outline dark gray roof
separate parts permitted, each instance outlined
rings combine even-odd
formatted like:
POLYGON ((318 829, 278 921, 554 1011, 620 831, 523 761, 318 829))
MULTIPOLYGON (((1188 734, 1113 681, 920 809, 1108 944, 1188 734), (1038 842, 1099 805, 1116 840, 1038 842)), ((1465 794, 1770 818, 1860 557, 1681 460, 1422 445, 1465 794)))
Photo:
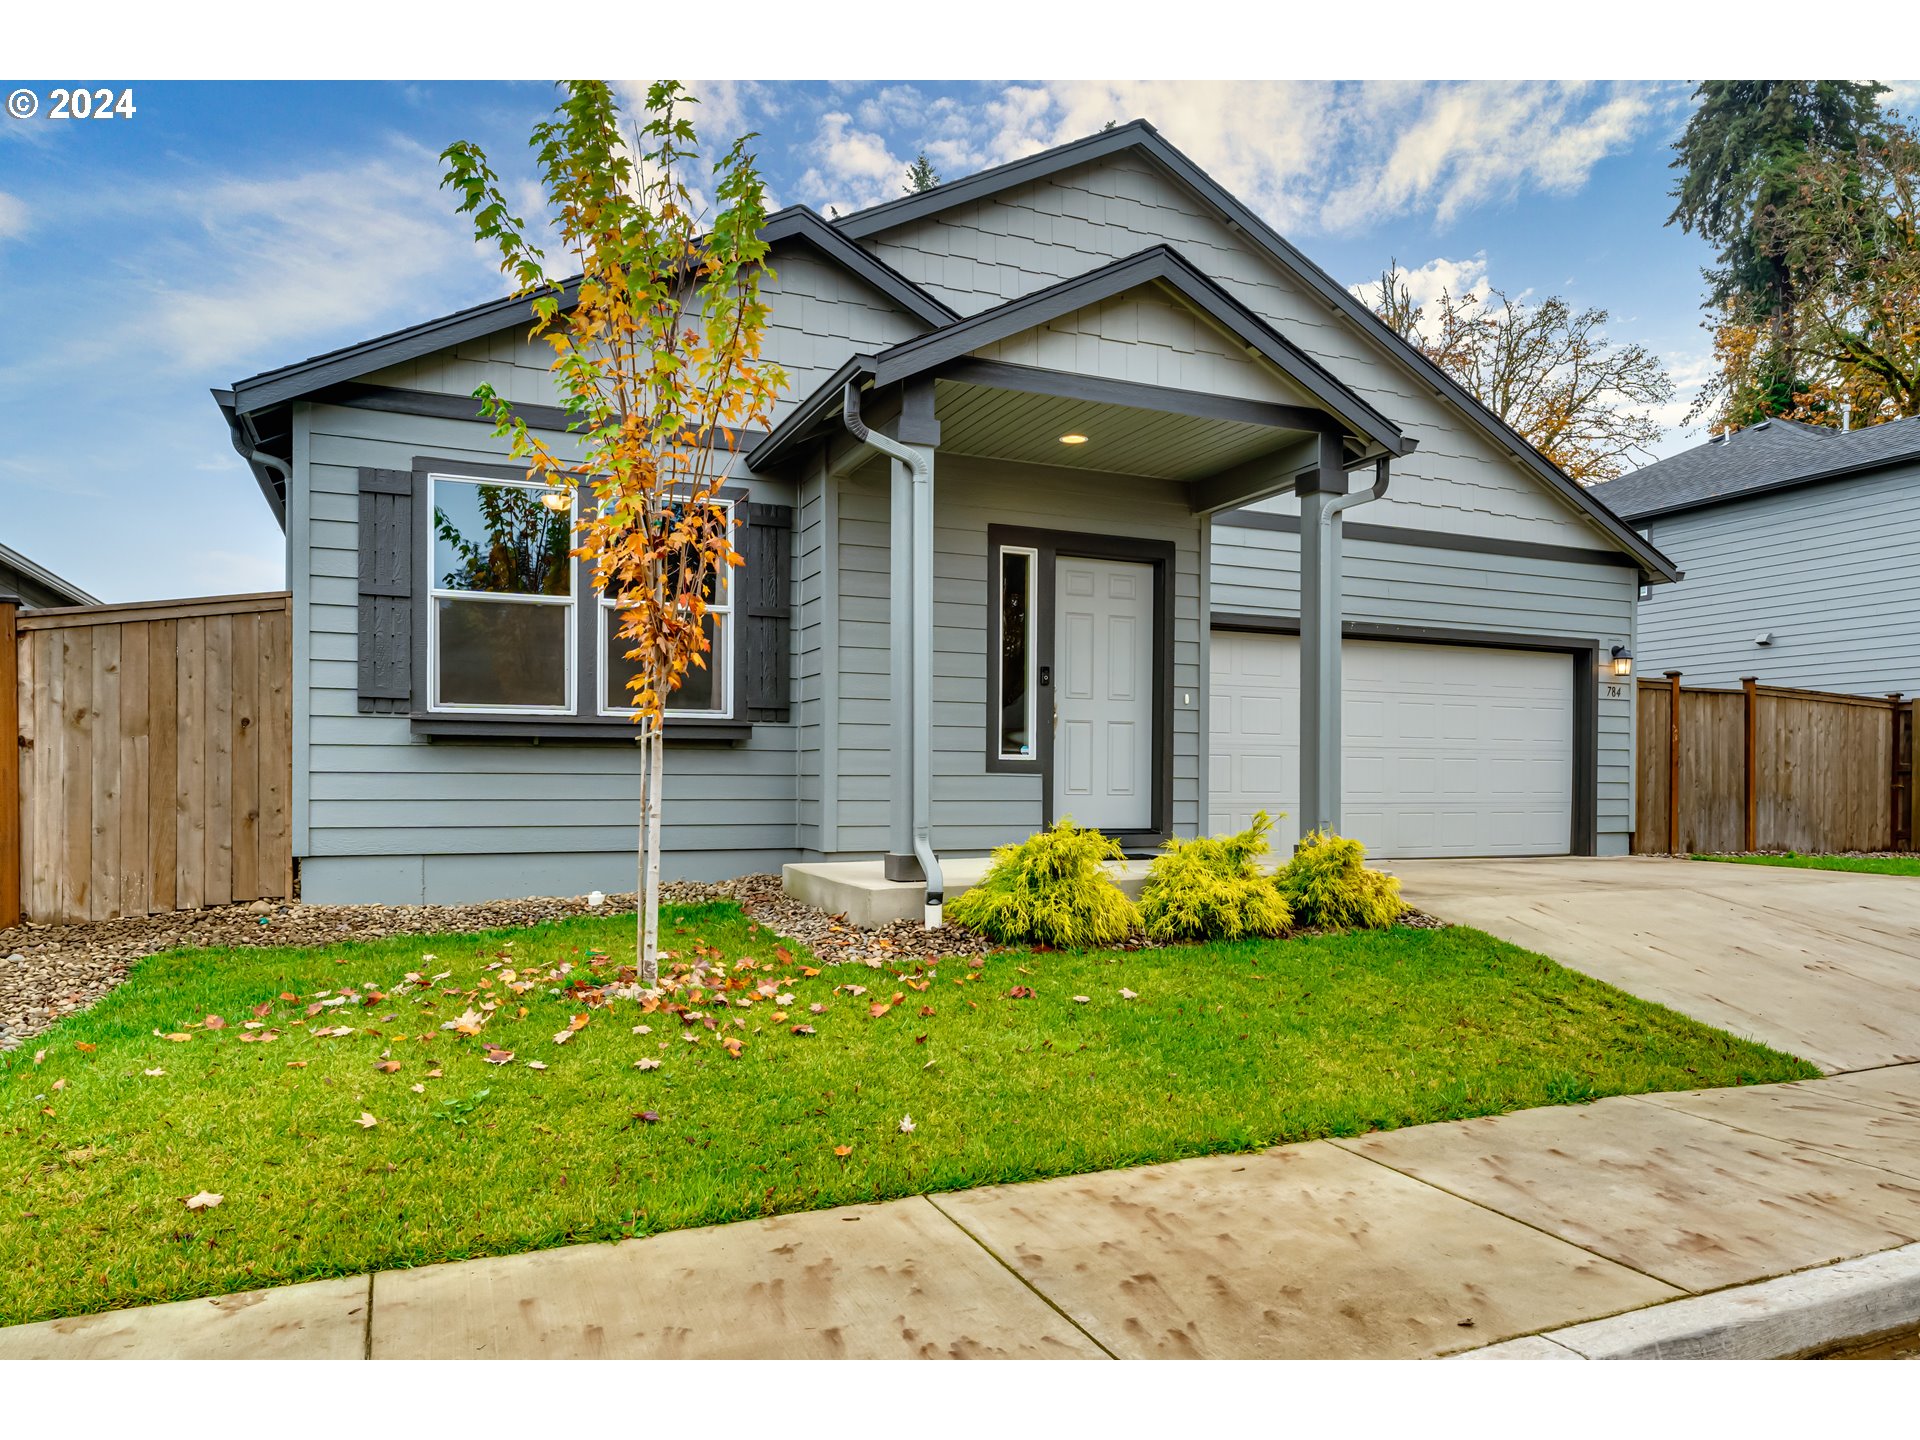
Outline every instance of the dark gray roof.
MULTIPOLYGON (((243 379, 228 390, 213 390, 214 398, 231 428, 235 448, 245 457, 258 450, 289 460, 284 407, 291 401, 353 380, 362 375, 511 327, 527 325, 532 297, 510 295, 243 379)), ((958 318, 953 310, 852 241, 809 208, 795 205, 770 216, 760 234, 771 245, 799 241, 859 278, 927 326, 943 326, 958 318)), ((249 460, 252 471, 277 520, 285 524, 285 481, 271 468, 249 460)), ((578 276, 554 287, 563 305, 570 305, 578 285, 578 276)))
POLYGON ((1723 436, 1594 488, 1593 493, 1622 518, 1634 522, 1789 487, 1871 473, 1896 464, 1920 462, 1920 418, 1910 418, 1848 431, 1775 419, 1723 436))
POLYGON ((0 595, 15 594, 30 607, 44 608, 71 605, 95 605, 102 603, 95 597, 5 545, 0 543, 0 595))
POLYGON ((1348 431, 1394 456, 1409 454, 1417 445, 1391 421, 1168 246, 1161 244, 994 307, 869 356, 856 356, 806 398, 774 432, 747 456, 755 470, 779 463, 812 433, 817 421, 834 413, 847 380, 857 378, 886 387, 926 373, 984 346, 1141 286, 1157 284, 1180 296, 1315 397, 1348 431))

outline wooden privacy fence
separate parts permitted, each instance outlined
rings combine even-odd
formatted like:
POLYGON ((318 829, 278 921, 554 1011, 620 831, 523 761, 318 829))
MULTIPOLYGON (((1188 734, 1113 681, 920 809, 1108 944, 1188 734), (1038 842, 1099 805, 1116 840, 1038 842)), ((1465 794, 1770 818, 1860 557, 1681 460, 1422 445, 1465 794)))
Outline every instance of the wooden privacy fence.
POLYGON ((1677 671, 1663 678, 1639 680, 1637 700, 1637 774, 1634 849, 1637 853, 1716 853, 1762 850, 1818 852, 1911 849, 1913 834, 1913 702, 1897 695, 1875 698, 1770 686, 1746 678, 1739 690, 1684 687, 1677 671))
POLYGON ((21 612, 0 600, 0 913, 0 928, 24 916, 38 922, 89 920, 291 895, 291 614, 288 594, 271 594, 21 612))

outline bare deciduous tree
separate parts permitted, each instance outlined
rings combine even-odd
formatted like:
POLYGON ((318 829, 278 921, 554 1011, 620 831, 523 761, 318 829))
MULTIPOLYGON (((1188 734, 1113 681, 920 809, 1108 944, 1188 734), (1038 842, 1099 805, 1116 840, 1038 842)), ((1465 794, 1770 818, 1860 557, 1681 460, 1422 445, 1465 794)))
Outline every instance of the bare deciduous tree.
POLYGON ((1658 356, 1640 344, 1615 342, 1605 333, 1610 313, 1595 306, 1579 311, 1558 295, 1535 304, 1517 302, 1489 287, 1456 295, 1450 287, 1425 304, 1413 301, 1405 273, 1394 261, 1364 297, 1387 324, 1477 398, 1558 467, 1584 485, 1617 477, 1664 432, 1653 412, 1673 399, 1674 386, 1658 356))

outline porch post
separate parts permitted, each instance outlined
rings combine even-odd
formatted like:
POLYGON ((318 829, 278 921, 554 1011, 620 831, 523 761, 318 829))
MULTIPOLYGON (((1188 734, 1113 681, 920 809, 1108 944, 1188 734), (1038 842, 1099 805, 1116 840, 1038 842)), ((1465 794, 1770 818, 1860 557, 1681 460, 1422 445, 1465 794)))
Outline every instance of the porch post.
POLYGON ((918 881, 928 879, 914 849, 915 828, 930 829, 931 763, 931 707, 934 565, 933 459, 940 436, 933 383, 923 380, 906 386, 895 439, 912 448, 924 463, 925 482, 916 485, 913 467, 897 458, 893 461, 890 545, 890 713, 892 772, 890 779, 889 845, 884 868, 888 880, 918 881))
POLYGON ((1296 477, 1295 491, 1300 503, 1300 827, 1302 835, 1311 830, 1339 831, 1341 824, 1341 635, 1342 631, 1339 511, 1335 504, 1347 493, 1341 436, 1323 433, 1319 438, 1316 466, 1296 477))
POLYGON ((909 881, 920 878, 920 869, 912 849, 913 759, 912 751, 914 618, 913 611, 913 487, 910 467, 900 459, 891 460, 891 511, 889 537, 890 579, 889 641, 890 655, 890 707, 889 712, 891 769, 889 791, 888 848, 884 867, 886 879, 909 881))

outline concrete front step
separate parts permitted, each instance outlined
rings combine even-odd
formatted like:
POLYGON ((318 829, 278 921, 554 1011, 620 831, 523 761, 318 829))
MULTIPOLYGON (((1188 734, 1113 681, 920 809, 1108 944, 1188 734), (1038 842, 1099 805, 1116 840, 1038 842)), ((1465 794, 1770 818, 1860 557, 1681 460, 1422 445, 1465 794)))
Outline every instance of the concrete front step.
MULTIPOLYGON (((925 882, 887 881, 880 860, 789 864, 783 867, 783 889, 790 896, 829 915, 844 915, 850 924, 872 930, 903 920, 921 920, 926 898, 925 882)), ((946 903, 980 882, 991 863, 988 856, 940 856, 946 903)), ((1104 866, 1124 892, 1136 900, 1144 886, 1150 862, 1144 859, 1129 859, 1104 866)))

